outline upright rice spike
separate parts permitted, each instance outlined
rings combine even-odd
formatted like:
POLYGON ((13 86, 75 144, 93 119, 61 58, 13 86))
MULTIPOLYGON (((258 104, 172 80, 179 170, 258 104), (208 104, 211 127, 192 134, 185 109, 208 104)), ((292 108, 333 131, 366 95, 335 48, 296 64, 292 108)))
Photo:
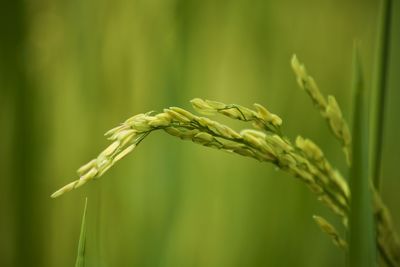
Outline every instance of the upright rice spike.
POLYGON ((334 136, 341 142, 344 154, 345 154, 346 162, 350 167, 351 161, 351 136, 349 128, 347 123, 343 117, 341 110, 334 97, 332 96, 328 96, 328 100, 325 99, 315 81, 307 72, 304 65, 299 61, 296 55, 293 55, 291 62, 292 68, 297 78, 298 83, 301 88, 304 89, 311 98, 316 107, 318 108, 322 117, 326 119, 334 136))

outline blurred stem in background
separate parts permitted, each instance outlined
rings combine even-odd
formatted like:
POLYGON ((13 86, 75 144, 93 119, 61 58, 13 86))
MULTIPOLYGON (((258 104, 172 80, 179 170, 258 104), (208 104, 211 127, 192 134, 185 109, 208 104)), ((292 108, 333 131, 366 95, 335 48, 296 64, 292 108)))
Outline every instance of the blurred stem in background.
POLYGON ((390 42, 391 22, 392 0, 382 0, 380 9, 378 35, 377 49, 374 73, 374 83, 372 88, 371 101, 371 105, 372 111, 371 116, 372 122, 370 126, 371 134, 371 149, 370 170, 375 188, 379 191, 381 180, 381 162, 383 142, 383 138, 384 122, 385 118, 384 114, 385 108, 385 98, 387 93, 389 66, 390 42))
POLYGON ((2 125, 2 131, 11 131, 12 139, 12 149, 6 157, 12 157, 10 171, 14 179, 10 180, 9 189, 11 199, 7 200, 8 204, 12 204, 14 208, 12 213, 15 237, 12 252, 10 259, 12 266, 43 266, 42 242, 40 221, 43 209, 38 208, 42 204, 39 189, 40 185, 38 171, 39 162, 38 155, 40 155, 35 125, 36 113, 36 99, 37 95, 28 77, 27 51, 29 42, 27 41, 28 33, 27 25, 28 21, 26 1, 2 1, 0 9, 0 34, 1 38, 0 45, 1 56, 0 60, 1 88, 3 96, 11 101, 13 109, 10 113, 11 118, 11 125, 2 125))

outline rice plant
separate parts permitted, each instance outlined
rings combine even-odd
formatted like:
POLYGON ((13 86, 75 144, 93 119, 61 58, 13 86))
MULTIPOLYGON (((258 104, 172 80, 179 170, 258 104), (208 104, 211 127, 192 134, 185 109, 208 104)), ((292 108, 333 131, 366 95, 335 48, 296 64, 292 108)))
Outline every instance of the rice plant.
MULTIPOLYGON (((313 217, 319 227, 332 238, 333 243, 346 252, 350 250, 350 265, 360 266, 356 256, 363 244, 361 240, 372 240, 362 235, 365 222, 359 221, 359 219, 373 214, 374 220, 371 219, 371 225, 375 225, 376 239, 372 242, 379 254, 380 260, 390 266, 400 266, 400 244, 392 223, 391 217, 378 192, 371 186, 363 173, 366 162, 362 158, 363 152, 360 150, 366 140, 361 136, 363 128, 362 105, 363 98, 356 97, 353 137, 339 105, 334 96, 324 96, 312 76, 309 75, 305 67, 294 54, 291 64, 299 85, 310 97, 314 105, 326 121, 334 136, 339 142, 343 150, 345 160, 350 167, 353 161, 352 180, 346 179, 337 168, 332 165, 320 147, 310 139, 299 136, 293 141, 286 136, 282 128, 282 119, 257 102, 252 108, 197 98, 191 100, 192 106, 200 115, 178 107, 165 108, 161 113, 149 112, 136 115, 104 134, 112 143, 94 159, 77 170, 79 178, 53 193, 51 197, 56 198, 91 181, 99 178, 119 161, 130 153, 150 134, 155 131, 163 131, 169 135, 201 145, 272 164, 283 171, 302 181, 323 204, 342 220, 341 228, 351 230, 349 239, 343 238, 332 224, 320 216, 313 217), (239 131, 208 117, 218 115, 249 123, 249 127, 239 131), (365 180, 361 182, 353 177, 365 180), (368 210, 359 210, 360 207, 368 210)), ((356 81, 357 94, 363 94, 356 81)), ((375 264, 369 260, 370 264, 375 264)))

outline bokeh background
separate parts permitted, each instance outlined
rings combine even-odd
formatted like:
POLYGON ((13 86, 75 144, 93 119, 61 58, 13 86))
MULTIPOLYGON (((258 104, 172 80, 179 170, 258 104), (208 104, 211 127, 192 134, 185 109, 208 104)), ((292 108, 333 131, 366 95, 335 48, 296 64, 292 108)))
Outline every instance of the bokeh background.
MULTIPOLYGON (((313 139, 322 147, 329 158, 343 173, 347 173, 340 147, 304 92, 298 89, 288 61, 295 52, 316 79, 324 93, 336 95, 348 119, 351 113, 351 67, 353 39, 360 39, 366 85, 371 86, 376 48, 378 1, 311 0, 295 1, 235 0, 228 1, 156 0, 15 0, 1 2, 0 19, 0 266, 74 266, 84 201, 88 196, 88 215, 87 266, 135 266, 144 267, 185 266, 214 267, 229 266, 341 266, 345 263, 344 255, 312 221, 312 214, 322 215, 339 225, 337 220, 302 183, 264 163, 183 142, 160 132, 150 136, 130 155, 111 170, 100 180, 55 200, 50 199, 50 194, 59 187, 76 178, 75 170, 100 152, 108 144, 102 133, 132 115, 151 110, 159 111, 168 106, 179 106, 190 109, 189 99, 199 97, 245 105, 260 102, 282 117, 286 134, 292 138, 299 134, 313 139)), ((400 10, 398 1, 394 1, 388 100, 386 104, 385 135, 383 153, 383 198, 392 211, 396 225, 400 230, 399 187, 400 133, 399 48, 400 10)), ((233 124, 238 130, 246 124, 233 124)))

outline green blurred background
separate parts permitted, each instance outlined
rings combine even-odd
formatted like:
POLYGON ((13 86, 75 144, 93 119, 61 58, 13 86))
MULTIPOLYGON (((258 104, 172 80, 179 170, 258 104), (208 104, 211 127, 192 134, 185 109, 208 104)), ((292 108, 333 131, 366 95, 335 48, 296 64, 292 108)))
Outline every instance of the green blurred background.
MULTIPOLYGON (((339 225, 337 220, 303 184, 267 164, 180 141, 160 132, 150 136, 129 156, 99 180, 53 201, 49 196, 55 189, 76 178, 75 169, 97 155, 107 144, 103 133, 133 114, 173 106, 190 108, 189 99, 199 97, 246 105, 259 101, 284 119, 284 131, 292 138, 299 134, 312 138, 322 147, 331 161, 346 174, 344 160, 339 146, 305 94, 297 88, 289 63, 292 53, 296 53, 316 79, 324 93, 336 95, 347 119, 351 111, 351 64, 353 39, 361 39, 361 50, 367 86, 371 84, 377 32, 378 1, 319 1, 315 0, 295 1, 235 0, 230 1, 152 0, 70 0, 1 1, 0 14, 0 211, 0 266, 74 266, 84 199, 88 197, 88 237, 87 244, 88 266, 214 266, 340 266, 344 264, 344 255, 312 221, 312 214, 322 215, 339 225)), ((400 229, 399 189, 400 129, 399 55, 399 1, 394 1, 388 100, 386 107, 385 136, 383 152, 383 197, 392 212, 396 225, 400 229)), ((234 124, 238 129, 247 125, 234 124)))

